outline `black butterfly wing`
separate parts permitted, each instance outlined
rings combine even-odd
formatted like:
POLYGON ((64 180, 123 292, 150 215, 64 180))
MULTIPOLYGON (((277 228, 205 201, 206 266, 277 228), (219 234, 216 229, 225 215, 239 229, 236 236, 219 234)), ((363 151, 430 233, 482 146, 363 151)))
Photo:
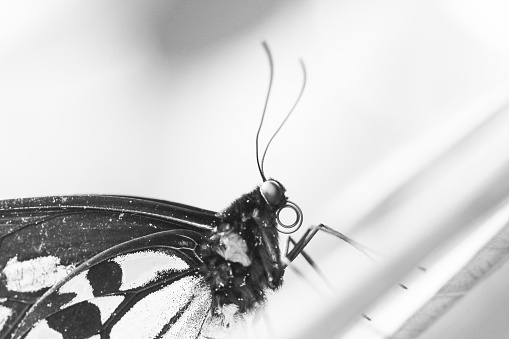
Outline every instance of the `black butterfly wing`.
POLYGON ((201 261, 195 251, 202 237, 199 233, 186 230, 170 230, 142 237, 116 246, 87 261, 61 282, 48 291, 33 307, 27 314, 14 334, 14 338, 43 338, 102 338, 198 338, 208 316, 212 302, 211 291, 198 273, 201 261))
POLYGON ((157 200, 115 196, 72 196, 60 197, 35 198, 0 201, 0 338, 9 338, 12 332, 31 306, 50 288, 63 279, 78 266, 90 258, 118 244, 151 234, 171 230, 189 229, 202 234, 208 233, 217 220, 213 212, 179 204, 157 200))

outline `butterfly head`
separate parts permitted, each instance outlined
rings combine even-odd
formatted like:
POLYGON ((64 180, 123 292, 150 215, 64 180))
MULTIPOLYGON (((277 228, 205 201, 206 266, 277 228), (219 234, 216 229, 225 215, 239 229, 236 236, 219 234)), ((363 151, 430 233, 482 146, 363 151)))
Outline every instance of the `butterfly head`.
POLYGON ((276 211, 277 230, 282 233, 289 234, 298 230, 302 224, 303 218, 302 210, 294 203, 288 200, 285 194, 286 190, 279 182, 273 179, 268 179, 261 184, 259 190, 262 197, 269 206, 276 211), (292 209, 295 215, 295 219, 293 223, 285 223, 281 220, 280 213, 285 209, 292 209))
POLYGON ((276 181, 271 179, 263 182, 260 186, 260 192, 265 201, 271 206, 278 208, 280 203, 283 201, 286 201, 286 197, 284 195, 284 188, 276 181))

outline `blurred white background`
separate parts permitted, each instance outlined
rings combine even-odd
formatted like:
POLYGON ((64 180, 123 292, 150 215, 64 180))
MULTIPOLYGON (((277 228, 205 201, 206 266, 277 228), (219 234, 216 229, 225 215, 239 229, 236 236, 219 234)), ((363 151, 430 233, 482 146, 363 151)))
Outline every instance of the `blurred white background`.
MULTIPOLYGON (((308 84, 301 103, 270 149, 265 166, 267 175, 278 179, 286 185, 289 197, 303 208, 306 224, 327 223, 345 233, 335 215, 353 207, 347 204, 331 208, 327 204, 407 143, 434 130, 458 112, 453 110, 506 80, 509 74, 509 5, 504 1, 413 1, 333 0, 267 1, 73 1, 4 1, 0 3, 0 198, 93 193, 147 196, 218 210, 259 183, 254 150, 255 135, 265 99, 269 75, 267 59, 260 42, 267 40, 275 60, 275 80, 262 140, 267 140, 294 102, 300 89, 302 76, 297 59, 304 58, 308 71, 308 84)), ((453 320, 446 327, 466 329, 453 338, 505 338, 509 306, 489 303, 481 314, 504 314, 498 323, 453 320)), ((336 241, 318 238, 309 249, 318 260, 336 241)))

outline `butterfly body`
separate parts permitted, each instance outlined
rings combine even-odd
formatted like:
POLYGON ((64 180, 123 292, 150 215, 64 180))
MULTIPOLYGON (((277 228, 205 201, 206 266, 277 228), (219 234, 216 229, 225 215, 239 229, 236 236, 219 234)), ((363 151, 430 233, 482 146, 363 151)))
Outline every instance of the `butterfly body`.
MULTIPOLYGON (((80 196, 37 198, 0 201, 0 326, 0 338, 127 338, 129 333, 134 338, 182 337, 181 328, 192 338, 205 337, 205 333, 214 333, 213 326, 221 328, 257 308, 265 299, 265 292, 281 286, 284 267, 281 263, 275 217, 276 210, 285 200, 274 206, 265 201, 257 187, 233 202, 230 207, 219 213, 180 204, 150 199, 115 196, 80 196)), ((208 334, 218 338, 220 334, 208 334)))

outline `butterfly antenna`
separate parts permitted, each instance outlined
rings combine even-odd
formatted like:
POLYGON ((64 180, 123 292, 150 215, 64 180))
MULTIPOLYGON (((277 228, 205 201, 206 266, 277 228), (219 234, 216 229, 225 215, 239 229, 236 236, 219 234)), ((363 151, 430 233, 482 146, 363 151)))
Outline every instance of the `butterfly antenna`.
POLYGON ((271 53, 267 43, 264 41, 262 44, 268 57, 270 69, 270 77, 267 95, 261 119, 256 136, 256 156, 258 168, 263 181, 267 181, 266 180, 263 170, 263 166, 259 158, 259 136, 263 123, 268 104, 270 94, 273 81, 274 72, 273 61, 271 53))
POLYGON ((272 136, 268 142, 262 157, 260 169, 262 173, 263 171, 264 160, 267 153, 269 147, 271 143, 282 127, 288 119, 293 112, 300 100, 306 86, 307 77, 306 68, 304 63, 302 59, 298 59, 301 65, 303 73, 303 83, 298 97, 293 106, 274 134, 272 136))

